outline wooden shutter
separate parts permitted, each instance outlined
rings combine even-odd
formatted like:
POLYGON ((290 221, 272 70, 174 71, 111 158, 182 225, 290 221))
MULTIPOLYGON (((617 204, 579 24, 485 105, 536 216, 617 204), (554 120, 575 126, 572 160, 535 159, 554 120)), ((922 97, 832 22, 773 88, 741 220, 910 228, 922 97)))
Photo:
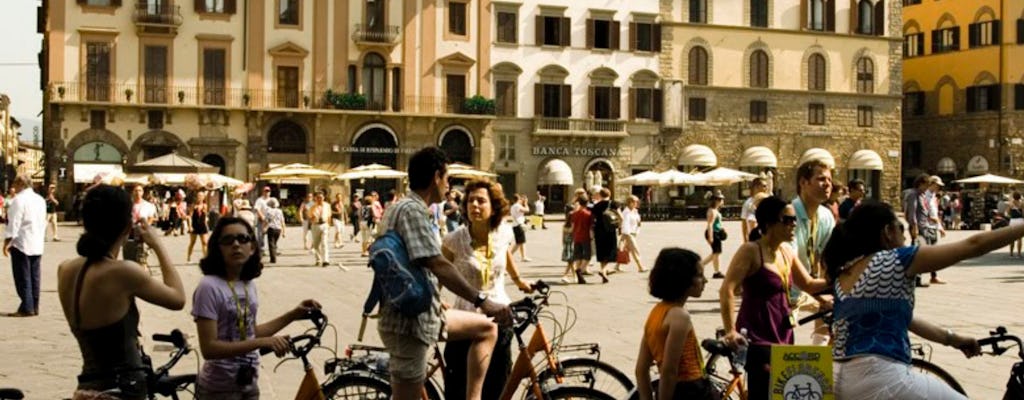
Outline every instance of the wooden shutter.
POLYGON ((633 51, 637 49, 637 23, 630 23, 630 51, 633 51))
POLYGON ((535 108, 534 117, 543 117, 543 105, 544 97, 543 93, 544 85, 539 83, 534 85, 535 90, 534 95, 535 108))
POLYGON ((225 0, 225 4, 224 9, 225 13, 231 14, 235 14, 237 11, 237 0, 225 0))
POLYGON ((535 30, 535 40, 537 46, 544 46, 544 16, 536 16, 535 21, 536 21, 535 30))
POLYGON ((858 0, 850 0, 849 11, 850 34, 861 33, 859 30, 859 13, 858 0))
POLYGON ((877 36, 884 36, 886 31, 885 26, 885 17, 886 11, 885 4, 885 0, 880 0, 875 4, 874 13, 874 34, 877 36))
POLYGON ((970 112, 976 111, 976 87, 969 87, 966 89, 967 103, 967 111, 970 112))
POLYGON ((659 24, 652 24, 653 33, 652 34, 653 48, 655 52, 661 52, 662 48, 662 44, 661 25, 659 24))
POLYGON ((1019 19, 1016 21, 1017 29, 1017 39, 1016 43, 1019 44, 1024 44, 1024 19, 1019 19))
POLYGON ((571 115, 571 85, 561 85, 560 102, 561 100, 560 109, 560 113, 562 118, 569 118, 571 115))
POLYGON ((611 119, 617 120, 621 118, 621 88, 617 87, 611 87, 610 90, 611 94, 610 99, 610 114, 611 119))
POLYGON ((636 116, 637 102, 637 90, 634 88, 630 88, 627 93, 628 99, 627 98, 628 106, 627 113, 629 121, 635 120, 636 116))
POLYGON ((112 6, 116 7, 120 7, 122 4, 122 0, 112 0, 111 3, 112 6))
POLYGON ((1015 84, 1014 87, 1015 109, 1020 110, 1024 109, 1024 84, 1015 84))
POLYGON ((569 18, 564 17, 560 19, 559 28, 560 26, 560 33, 559 37, 561 45, 567 47, 571 47, 571 40, 570 33, 571 35, 570 24, 571 22, 569 18))
POLYGON ((924 55, 924 48, 925 50, 924 41, 924 37, 923 33, 919 33, 918 35, 917 33, 917 55, 919 56, 924 55))
MULTIPOLYGON (((931 35, 932 37, 932 53, 937 53, 939 52, 941 36, 940 30, 933 30, 931 35)), ((924 54, 919 54, 922 55, 924 54)))
POLYGON ((1002 32, 1001 24, 1001 20, 993 20, 992 23, 992 44, 1001 44, 1001 30, 1002 32))
POLYGON ((663 108, 662 89, 654 89, 653 92, 652 110, 653 114, 653 120, 657 122, 662 121, 662 106, 663 108))
POLYGON ((613 50, 619 50, 620 48, 621 26, 619 21, 611 21, 610 36, 610 48, 613 50))
POLYGON ((594 45, 594 25, 595 21, 592 19, 586 19, 585 42, 585 47, 588 49, 593 49, 594 45))
POLYGON ((968 29, 969 33, 969 48, 977 47, 979 43, 980 24, 970 24, 968 29))
POLYGON ((588 112, 587 117, 591 119, 595 117, 596 101, 596 91, 594 86, 588 86, 588 112))
POLYGON ((835 25, 836 15, 835 4, 835 0, 825 0, 826 5, 825 16, 825 29, 831 32, 835 32, 835 25))
POLYGON ((198 13, 206 12, 205 1, 206 0, 194 0, 194 11, 198 13))
POLYGON ((808 29, 808 23, 809 5, 808 0, 800 0, 800 29, 808 29))
POLYGON ((985 88, 988 90, 989 98, 988 110, 992 111, 996 111, 1000 110, 1002 101, 1001 94, 1001 87, 998 83, 985 88))

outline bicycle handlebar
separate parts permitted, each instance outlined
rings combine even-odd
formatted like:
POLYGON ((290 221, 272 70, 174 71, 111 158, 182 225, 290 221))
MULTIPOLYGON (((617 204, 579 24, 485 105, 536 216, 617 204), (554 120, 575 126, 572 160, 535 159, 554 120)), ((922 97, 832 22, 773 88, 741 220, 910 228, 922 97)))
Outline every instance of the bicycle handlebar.
MULTIPOLYGON (((315 347, 319 345, 322 336, 328 323, 328 319, 320 309, 315 308, 307 311, 302 317, 296 320, 309 320, 314 324, 316 333, 314 334, 305 334, 289 338, 289 351, 297 357, 303 357, 311 351, 315 347), (304 341, 307 343, 300 345, 304 341)), ((262 348, 258 351, 261 356, 274 352, 269 348, 262 348)))
POLYGON ((1011 348, 1009 347, 1004 347, 1000 346, 1000 343, 1005 342, 1010 342, 1015 343, 1018 348, 1018 357, 1024 360, 1024 344, 1020 338, 1016 336, 1010 335, 1005 327, 999 326, 994 331, 990 331, 990 337, 979 339, 978 342, 979 346, 991 346, 993 350, 992 354, 997 356, 1003 354, 1011 348))
POLYGON ((178 363, 183 356, 187 355, 190 351, 187 340, 182 332, 178 329, 174 329, 170 334, 155 334, 151 336, 154 341, 171 343, 175 348, 170 360, 165 364, 152 371, 156 376, 160 376, 166 373, 178 363))

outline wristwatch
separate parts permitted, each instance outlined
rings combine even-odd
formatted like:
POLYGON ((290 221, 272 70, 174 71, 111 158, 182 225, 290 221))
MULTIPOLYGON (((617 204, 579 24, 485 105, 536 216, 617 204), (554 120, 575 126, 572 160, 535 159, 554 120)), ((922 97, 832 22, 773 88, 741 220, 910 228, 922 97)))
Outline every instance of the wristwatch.
POLYGON ((488 297, 486 293, 482 291, 480 291, 476 297, 473 302, 473 306, 476 307, 480 307, 483 303, 485 301, 489 298, 488 297))

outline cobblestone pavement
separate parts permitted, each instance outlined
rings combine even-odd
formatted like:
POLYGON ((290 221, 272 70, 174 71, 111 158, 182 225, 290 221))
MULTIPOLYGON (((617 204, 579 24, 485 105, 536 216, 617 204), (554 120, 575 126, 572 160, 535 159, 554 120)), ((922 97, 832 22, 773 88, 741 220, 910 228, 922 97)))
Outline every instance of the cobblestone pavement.
MULTIPOLYGON (((55 269, 59 261, 74 256, 74 241, 81 229, 65 224, 61 234, 65 241, 48 243, 43 260, 41 312, 38 318, 0 318, 0 385, 23 388, 29 399, 58 399, 70 397, 80 365, 80 355, 61 312, 56 293, 55 269)), ((265 321, 293 307, 304 298, 318 298, 337 329, 337 347, 354 342, 359 326, 361 308, 371 276, 355 244, 347 241, 343 249, 332 249, 332 260, 348 267, 310 267, 314 257, 302 249, 298 228, 289 228, 282 244, 283 256, 257 280, 261 298, 260 319, 265 321)), ((1009 258, 1005 249, 941 272, 941 277, 950 283, 918 290, 916 314, 965 334, 984 335, 996 325, 1004 325, 1013 333, 1024 334, 1020 311, 1024 298, 1024 262, 1009 258)), ((611 283, 602 285, 596 275, 588 285, 558 285, 555 290, 564 291, 579 317, 566 338, 566 343, 600 342, 604 359, 631 375, 643 323, 654 300, 646 292, 646 275, 631 270, 611 276, 611 283)), ((983 357, 967 360, 954 350, 936 345, 931 359, 953 374, 975 399, 1000 398, 1014 357, 983 357)), ((668 246, 683 246, 705 255, 709 250, 701 235, 704 225, 697 222, 644 223, 640 239, 645 266, 650 267, 659 249, 668 246)), ((530 280, 542 279, 557 282, 565 265, 558 260, 561 249, 560 223, 552 222, 547 230, 528 230, 528 255, 534 261, 520 264, 523 275, 530 280)), ((189 314, 190 301, 185 311, 173 312, 140 303, 146 348, 158 363, 167 359, 165 352, 155 351, 149 336, 178 328, 193 336, 196 328, 189 314)), ((292 399, 303 371, 300 362, 291 361, 274 372, 275 356, 263 357, 260 381, 264 399, 292 399)), ((716 296, 721 281, 712 280, 703 297, 688 304, 700 337, 710 337, 721 324, 716 296)), ((196 263, 184 263, 187 237, 163 237, 185 282, 188 298, 201 275, 196 263)), ((15 312, 18 301, 6 266, 0 276, 0 312, 15 312)), ((722 260, 724 269, 739 243, 739 223, 729 221, 726 226, 730 233, 722 260)), ((197 371, 198 353, 193 353, 182 360, 174 372, 187 373, 197 371)), ((371 344, 379 344, 372 321, 366 341, 371 344)), ((301 322, 287 328, 286 333, 296 334, 308 327, 301 322)), ((970 232, 952 232, 943 242, 966 237, 970 232)), ((809 331, 798 330, 798 343, 809 343, 809 331)), ((328 351, 313 356, 317 372, 328 351)), ((329 331, 326 345, 336 345, 329 331)))

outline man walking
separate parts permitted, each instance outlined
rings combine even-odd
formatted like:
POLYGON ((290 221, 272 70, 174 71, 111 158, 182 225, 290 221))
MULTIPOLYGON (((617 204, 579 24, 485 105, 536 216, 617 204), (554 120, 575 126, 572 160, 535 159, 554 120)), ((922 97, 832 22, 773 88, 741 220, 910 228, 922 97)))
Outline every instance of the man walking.
POLYGON ((256 199, 253 207, 257 218, 257 224, 254 228, 256 229, 258 247, 262 252, 266 252, 266 244, 265 235, 267 220, 267 214, 269 210, 269 200, 272 199, 271 194, 271 189, 268 185, 262 188, 262 195, 256 199))
POLYGON ((458 310, 442 311, 438 282, 459 297, 470 301, 486 315, 494 318, 500 324, 509 324, 511 314, 508 307, 490 300, 487 295, 471 286, 442 254, 441 244, 431 227, 427 205, 440 202, 448 188, 447 157, 443 151, 435 147, 428 147, 413 154, 409 161, 408 174, 410 194, 389 208, 382 219, 380 233, 393 230, 403 239, 411 263, 410 268, 425 268, 427 277, 434 289, 434 296, 431 309, 415 317, 406 317, 387 306, 380 307, 378 329, 381 339, 390 355, 392 400, 415 400, 421 397, 426 376, 428 355, 440 337, 473 341, 470 352, 472 363, 468 370, 476 372, 467 377, 467 400, 480 400, 483 381, 497 334, 496 326, 487 318, 477 313, 458 310), (447 332, 442 332, 442 326, 447 326, 447 332))
MULTIPOLYGON (((547 229, 545 223, 544 219, 545 213, 545 205, 546 197, 542 195, 539 190, 536 195, 537 197, 534 204, 534 212, 540 222, 541 229, 547 229)), ((536 229, 536 225, 533 225, 532 229, 536 229)))
MULTIPOLYGON (((157 212, 155 205, 144 199, 144 187, 141 185, 135 185, 132 191, 132 219, 133 225, 138 224, 152 225, 156 222, 157 212)), ((127 241, 123 247, 122 253, 125 259, 135 261, 144 267, 148 267, 148 250, 141 238, 135 236, 134 228, 130 233, 127 241)))
POLYGON ((848 197, 839 205, 839 221, 843 222, 848 218, 850 214, 860 203, 866 195, 865 182, 859 179, 854 179, 848 182, 848 197))
POLYGON ((767 184, 764 178, 757 177, 752 180, 750 186, 750 195, 743 204, 741 210, 741 224, 743 236, 742 241, 747 242, 751 232, 755 230, 757 225, 755 215, 756 207, 760 200, 766 197, 767 189, 767 184))
MULTIPOLYGON (((936 188, 942 183, 940 178, 936 183, 933 177, 927 174, 919 174, 914 181, 914 187, 908 191, 904 199, 904 212, 912 242, 921 245, 933 245, 937 243, 941 226, 938 219, 937 206, 933 192, 928 189, 933 186, 936 188)), ((946 283, 938 278, 934 271, 931 275, 930 283, 941 284, 946 283)), ((929 283, 925 282, 917 276, 917 287, 928 287, 929 283)), ((942 234, 946 234, 943 229, 942 234)))
POLYGON ((519 251, 521 261, 526 262, 533 261, 529 258, 525 255, 525 247, 526 239, 524 227, 526 220, 525 216, 529 210, 523 195, 515 194, 513 203, 510 208, 510 216, 513 223, 512 227, 515 241, 515 243, 511 251, 512 255, 519 251))
MULTIPOLYGON (((832 181, 831 167, 819 160, 810 160, 800 165, 797 171, 797 183, 798 197, 792 201, 797 218, 793 247, 797 252, 799 259, 813 277, 822 277, 825 271, 821 256, 835 226, 835 220, 831 210, 822 204, 831 197, 832 181)), ((829 342, 828 327, 818 318, 812 337, 812 344, 819 345, 829 342)), ((819 303, 832 302, 828 297, 815 296, 819 303)), ((807 312, 814 313, 819 310, 819 305, 808 306, 807 312)), ((791 306, 795 306, 795 303, 791 292, 791 306)))
POLYGON ((46 201, 31 189, 31 178, 26 175, 18 175, 11 184, 16 194, 10 204, 8 211, 8 220, 3 251, 4 255, 11 257, 13 276, 17 293, 21 300, 18 311, 8 316, 17 317, 37 316, 39 310, 40 288, 40 259, 44 249, 46 217, 46 201))
POLYGON ((60 241, 58 231, 58 225, 57 210, 60 204, 56 197, 56 186, 53 184, 49 184, 47 192, 47 196, 45 200, 46 204, 46 215, 47 229, 52 231, 51 239, 56 242, 60 241))
POLYGON ((325 196, 322 191, 317 191, 314 195, 314 200, 312 205, 309 209, 307 217, 312 235, 312 247, 315 258, 315 265, 326 267, 330 264, 328 236, 332 215, 329 204, 324 202, 325 196))

